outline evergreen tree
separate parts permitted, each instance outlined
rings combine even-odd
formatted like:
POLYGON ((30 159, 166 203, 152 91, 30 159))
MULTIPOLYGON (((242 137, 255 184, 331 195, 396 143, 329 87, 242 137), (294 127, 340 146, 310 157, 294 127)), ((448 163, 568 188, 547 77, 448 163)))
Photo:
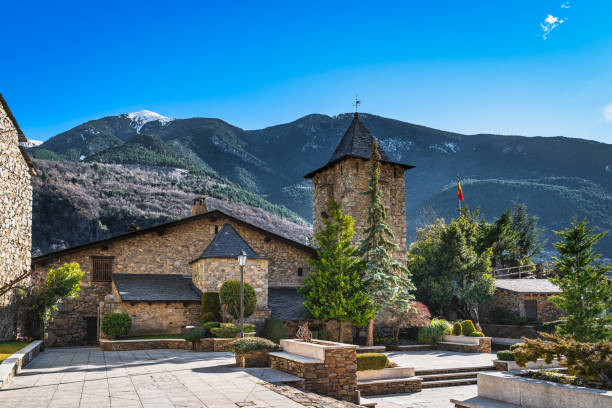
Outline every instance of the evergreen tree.
POLYGON ((517 233, 518 237, 517 243, 518 255, 523 259, 528 259, 541 252, 546 242, 541 240, 542 229, 537 227, 538 217, 529 215, 524 204, 519 204, 515 206, 512 215, 512 229, 517 233))
MULTIPOLYGON (((380 167, 380 155, 378 149, 378 144, 375 139, 369 165, 370 177, 367 191, 363 193, 369 197, 369 205, 366 226, 363 231, 364 237, 360 244, 359 253, 365 263, 364 280, 367 286, 367 291, 378 309, 392 307, 400 313, 411 311, 414 297, 411 293, 415 288, 411 281, 411 275, 406 267, 392 258, 391 254, 398 250, 393 233, 388 224, 388 219, 379 188, 380 167)), ((373 319, 368 323, 368 334, 367 345, 373 345, 373 319)))
POLYGON ((606 233, 593 233, 594 228, 588 227, 586 220, 579 223, 574 219, 570 228, 560 232, 554 232, 563 240, 554 244, 559 254, 559 258, 555 258, 555 265, 559 275, 550 280, 561 288, 561 293, 549 299, 568 315, 568 319, 559 327, 560 335, 568 334, 578 341, 595 341, 609 339, 612 334, 609 324, 611 319, 600 317, 603 313, 612 308, 612 285, 605 275, 611 267, 602 265, 593 265, 602 256, 593 252, 593 247, 606 233))
POLYGON ((375 307, 366 292, 362 277, 363 264, 351 245, 351 241, 354 235, 354 220, 344 212, 332 196, 328 204, 329 210, 328 218, 324 220, 324 229, 313 236, 319 246, 317 259, 309 259, 309 263, 314 267, 314 272, 306 278, 299 291, 305 298, 304 306, 315 319, 323 321, 336 320, 339 324, 339 342, 343 339, 343 322, 349 321, 356 325, 364 325, 375 316, 375 307))

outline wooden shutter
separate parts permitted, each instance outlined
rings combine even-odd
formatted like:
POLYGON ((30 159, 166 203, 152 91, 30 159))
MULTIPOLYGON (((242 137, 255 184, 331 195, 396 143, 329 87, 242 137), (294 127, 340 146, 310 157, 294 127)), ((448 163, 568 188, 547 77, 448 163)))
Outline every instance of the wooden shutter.
POLYGON ((92 257, 93 273, 93 281, 106 282, 110 282, 112 277, 113 269, 113 265, 114 257, 92 257))

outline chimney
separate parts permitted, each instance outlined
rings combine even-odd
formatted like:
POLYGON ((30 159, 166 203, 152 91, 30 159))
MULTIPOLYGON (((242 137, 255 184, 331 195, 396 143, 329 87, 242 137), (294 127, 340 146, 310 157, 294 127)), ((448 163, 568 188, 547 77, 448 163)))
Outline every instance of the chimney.
POLYGON ((193 200, 192 212, 192 216, 198 215, 201 214, 206 213, 209 211, 206 204, 206 201, 208 197, 207 195, 200 197, 193 200))

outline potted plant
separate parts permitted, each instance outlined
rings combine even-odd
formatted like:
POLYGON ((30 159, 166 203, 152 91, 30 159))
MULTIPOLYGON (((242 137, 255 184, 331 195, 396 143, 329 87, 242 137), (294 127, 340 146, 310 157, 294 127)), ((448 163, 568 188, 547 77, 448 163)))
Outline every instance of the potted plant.
POLYGON ((265 338, 253 337, 246 337, 235 340, 226 346, 226 350, 235 353, 236 365, 241 368, 252 367, 267 367, 269 363, 269 358, 268 353, 278 349, 278 346, 273 342, 265 338))

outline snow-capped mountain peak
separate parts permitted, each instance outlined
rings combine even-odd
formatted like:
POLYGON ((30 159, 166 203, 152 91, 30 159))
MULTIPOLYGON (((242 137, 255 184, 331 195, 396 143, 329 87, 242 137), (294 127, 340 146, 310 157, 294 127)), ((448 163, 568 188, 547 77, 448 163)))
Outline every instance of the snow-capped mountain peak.
POLYGON ((132 121, 131 126, 135 128, 137 133, 140 133, 141 128, 147 123, 154 121, 160 121, 162 125, 166 125, 174 120, 173 118, 170 118, 148 110, 140 110, 142 111, 133 112, 125 115, 132 121))
POLYGON ((39 146, 44 142, 36 140, 28 139, 28 141, 26 142, 20 142, 19 144, 23 147, 27 149, 39 146))

